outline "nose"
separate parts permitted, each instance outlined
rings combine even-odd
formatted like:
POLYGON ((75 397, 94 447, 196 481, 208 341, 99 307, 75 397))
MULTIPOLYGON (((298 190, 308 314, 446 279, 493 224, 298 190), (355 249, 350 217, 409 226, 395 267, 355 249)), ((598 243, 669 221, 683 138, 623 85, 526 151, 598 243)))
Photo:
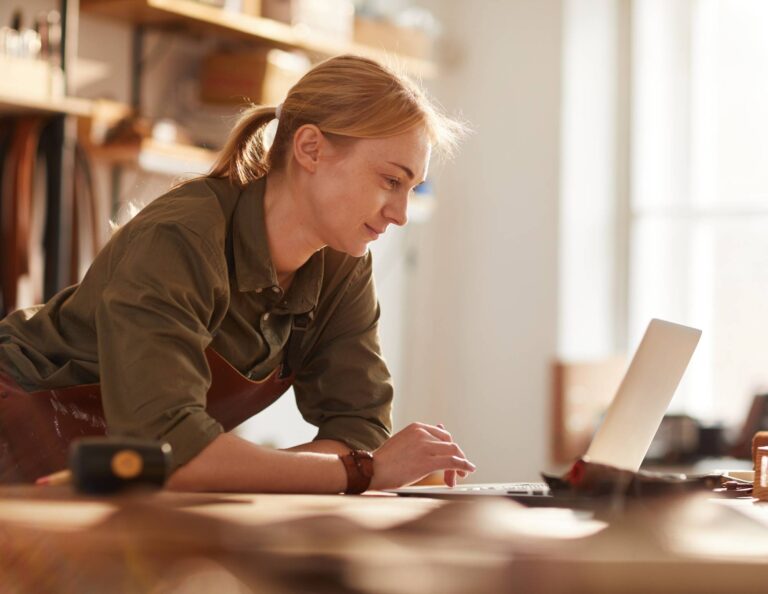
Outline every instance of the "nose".
POLYGON ((405 226, 408 220, 407 211, 408 195, 404 194, 396 200, 388 203, 384 210, 383 214, 386 219, 399 226, 405 226))

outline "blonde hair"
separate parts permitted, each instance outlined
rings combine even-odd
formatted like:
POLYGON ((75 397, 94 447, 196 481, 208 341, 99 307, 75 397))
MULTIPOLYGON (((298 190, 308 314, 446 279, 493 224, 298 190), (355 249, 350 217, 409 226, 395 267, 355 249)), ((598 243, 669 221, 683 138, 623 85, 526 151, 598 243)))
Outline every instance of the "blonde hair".
POLYGON ((436 150, 451 153, 465 129, 463 124, 442 114, 420 88, 406 77, 370 59, 351 55, 342 55, 321 62, 304 75, 290 90, 282 105, 279 122, 272 145, 268 151, 265 145, 265 128, 276 116, 276 107, 254 106, 245 111, 231 133, 210 175, 229 178, 232 183, 242 187, 274 170, 279 170, 286 164, 294 134, 302 125, 313 124, 326 134, 350 138, 384 138, 400 134, 420 125, 424 126, 436 150))

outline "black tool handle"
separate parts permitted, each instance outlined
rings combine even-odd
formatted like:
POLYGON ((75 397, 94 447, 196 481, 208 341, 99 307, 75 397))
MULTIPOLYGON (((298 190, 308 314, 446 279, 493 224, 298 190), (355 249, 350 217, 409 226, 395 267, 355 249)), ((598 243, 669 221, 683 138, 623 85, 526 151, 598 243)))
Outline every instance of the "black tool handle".
POLYGON ((80 439, 72 443, 69 454, 73 483, 76 489, 81 492, 101 494, 116 492, 127 488, 140 486, 154 488, 159 488, 163 486, 167 477, 171 459, 170 444, 129 438, 110 438, 96 437, 80 439))

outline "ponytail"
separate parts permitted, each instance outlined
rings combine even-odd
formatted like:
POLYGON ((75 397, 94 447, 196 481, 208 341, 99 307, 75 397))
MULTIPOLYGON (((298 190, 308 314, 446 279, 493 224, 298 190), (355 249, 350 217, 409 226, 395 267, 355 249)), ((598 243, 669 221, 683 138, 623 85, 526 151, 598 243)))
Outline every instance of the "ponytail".
POLYGON ((264 134, 267 124, 276 117, 276 107, 254 106, 245 111, 238 121, 228 138, 210 173, 214 177, 228 178, 235 185, 242 187, 268 173, 269 167, 264 141, 264 134))

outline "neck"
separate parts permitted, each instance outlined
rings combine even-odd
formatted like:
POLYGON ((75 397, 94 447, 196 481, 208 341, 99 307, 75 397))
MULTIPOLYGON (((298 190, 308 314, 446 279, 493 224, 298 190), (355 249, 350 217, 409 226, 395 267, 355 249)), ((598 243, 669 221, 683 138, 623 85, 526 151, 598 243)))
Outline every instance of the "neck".
POLYGON ((312 227, 306 219, 307 208, 302 202, 302 193, 299 188, 294 186, 283 173, 269 173, 267 179, 264 202, 266 230, 270 255, 281 285, 292 277, 293 273, 306 263, 313 254, 325 245, 313 234, 312 227))

